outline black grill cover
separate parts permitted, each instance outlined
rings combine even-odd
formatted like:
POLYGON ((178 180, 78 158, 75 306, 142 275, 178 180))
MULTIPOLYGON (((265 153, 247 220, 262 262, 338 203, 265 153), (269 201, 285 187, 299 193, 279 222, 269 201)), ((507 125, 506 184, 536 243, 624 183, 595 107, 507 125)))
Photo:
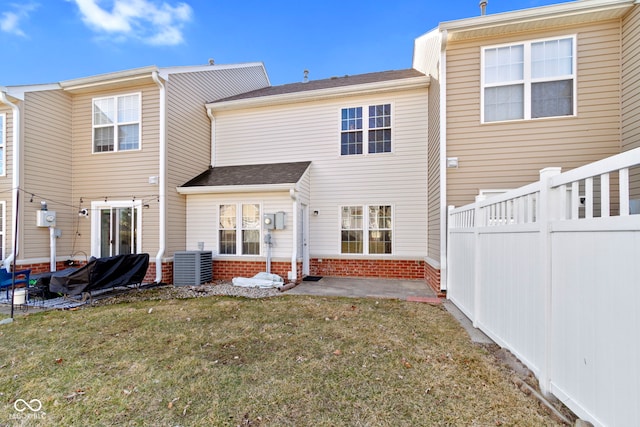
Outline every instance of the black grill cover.
POLYGON ((120 255, 111 257, 92 259, 84 266, 69 274, 60 276, 52 275, 49 286, 51 292, 67 294, 72 296, 91 291, 142 283, 147 271, 149 262, 149 254, 142 254, 120 255))

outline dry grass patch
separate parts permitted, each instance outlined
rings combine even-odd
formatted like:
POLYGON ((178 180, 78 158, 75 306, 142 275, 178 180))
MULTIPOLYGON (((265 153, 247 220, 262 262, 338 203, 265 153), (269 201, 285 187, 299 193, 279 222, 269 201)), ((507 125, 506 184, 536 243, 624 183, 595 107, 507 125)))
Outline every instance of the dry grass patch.
POLYGON ((440 307, 392 300, 352 299, 285 296, 268 299, 248 299, 229 297, 144 301, 89 308, 73 312, 48 312, 26 316, 0 328, 0 423, 51 426, 70 425, 211 426, 329 426, 342 425, 383 426, 448 425, 556 425, 555 421, 510 381, 510 373, 499 366, 484 348, 473 345, 455 320, 440 307), (42 410, 37 413, 15 411, 14 403, 19 399, 42 401, 42 410))

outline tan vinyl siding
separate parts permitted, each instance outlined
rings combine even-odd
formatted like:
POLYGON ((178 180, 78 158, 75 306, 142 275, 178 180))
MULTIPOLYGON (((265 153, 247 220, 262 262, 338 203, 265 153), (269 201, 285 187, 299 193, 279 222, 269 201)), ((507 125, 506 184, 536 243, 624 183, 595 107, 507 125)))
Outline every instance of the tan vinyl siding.
POLYGON ((459 169, 447 169, 447 182, 448 204, 459 206, 473 201, 479 190, 516 188, 538 179, 540 169, 551 166, 560 166, 565 171, 617 153, 620 149, 620 88, 619 84, 620 62, 620 21, 611 21, 589 25, 521 34, 504 37, 448 44, 447 55, 447 136, 447 157, 459 157, 459 169), (480 78, 481 48, 485 46, 554 37, 577 35, 577 117, 567 117, 480 124, 480 78))
MULTIPOLYGON (((219 206, 223 204, 250 204, 255 203, 261 205, 261 214, 268 213, 273 213, 281 211, 285 212, 285 230, 271 230, 273 244, 272 249, 272 261, 285 261, 291 259, 293 239, 292 201, 288 192, 274 192, 272 193, 256 193, 209 195, 188 195, 187 200, 187 220, 188 226, 186 250, 197 250, 197 243, 201 241, 205 243, 205 250, 211 250, 215 254, 219 253, 218 242, 219 206)), ((267 251, 264 242, 264 228, 261 232, 261 254, 244 256, 219 256, 223 258, 251 260, 266 260, 267 251)))
POLYGON ((167 245, 166 256, 172 256, 174 251, 183 250, 186 242, 185 197, 178 194, 176 188, 207 169, 211 162, 211 123, 206 112, 205 103, 240 93, 264 87, 266 83, 261 67, 253 67, 248 69, 233 69, 174 74, 170 75, 167 84, 167 222, 167 245))
POLYGON ((429 89, 428 144, 427 175, 428 213, 428 249, 427 256, 432 260, 440 263, 440 225, 441 209, 440 196, 441 192, 440 185, 440 125, 440 80, 441 40, 442 36, 440 31, 436 29, 416 39, 414 52, 413 67, 430 76, 431 80, 429 89))
MULTIPOLYGON (((74 97, 72 103, 72 159, 73 201, 78 204, 82 197, 84 208, 90 208, 92 201, 115 201, 142 200, 150 207, 142 210, 142 232, 139 236, 142 240, 142 250, 154 257, 158 249, 158 186, 149 184, 149 176, 159 176, 159 88, 153 83, 147 85, 83 94, 74 97), (92 99, 98 97, 129 94, 141 92, 141 133, 140 150, 99 153, 92 153, 92 99)), ((78 234, 76 238, 76 248, 90 248, 91 234, 90 226, 91 220, 78 221, 78 234)), ((92 211, 91 215, 98 214, 92 211)))
MULTIPOLYGON (((622 76, 622 151, 640 147, 640 5, 636 5, 623 21, 622 44, 623 55, 622 76)), ((640 199, 640 168, 633 168, 630 173, 632 198, 640 199)))
POLYGON ((59 258, 69 257, 74 250, 72 242, 74 237, 72 231, 78 219, 78 205, 72 198, 71 189, 72 157, 71 138, 71 97, 60 90, 29 92, 25 94, 23 153, 24 159, 23 166, 21 216, 23 220, 23 244, 22 259, 48 258, 50 254, 50 236, 48 227, 36 227, 36 213, 40 208, 40 200, 46 201, 49 210, 57 212, 56 227, 64 231, 60 237, 56 239, 56 253, 59 258), (30 194, 34 194, 32 203, 30 194))
POLYGON ((375 95, 347 97, 329 100, 216 113, 217 165, 229 165, 270 163, 297 161, 312 161, 310 172, 311 186, 310 211, 318 211, 319 215, 310 217, 310 257, 335 256, 340 254, 340 206, 385 204, 394 206, 394 257, 423 259, 426 254, 426 229, 427 213, 425 185, 426 181, 427 131, 427 89, 375 95), (393 107, 392 153, 340 156, 340 116, 342 108, 373 105, 391 103, 393 107))
POLYGON ((440 219, 441 207, 440 196, 441 192, 440 187, 440 116, 439 112, 440 104, 440 82, 432 78, 429 91, 429 113, 428 124, 429 128, 428 149, 427 168, 428 214, 428 251, 427 255, 430 259, 440 262, 440 219))

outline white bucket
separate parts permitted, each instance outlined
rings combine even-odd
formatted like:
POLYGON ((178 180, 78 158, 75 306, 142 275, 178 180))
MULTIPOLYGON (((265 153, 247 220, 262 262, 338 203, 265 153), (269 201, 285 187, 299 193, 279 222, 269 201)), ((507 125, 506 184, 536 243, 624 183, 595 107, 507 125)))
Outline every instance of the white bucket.
POLYGON ((13 304, 16 305, 24 305, 26 302, 26 294, 27 290, 24 288, 14 289, 14 300, 13 304))

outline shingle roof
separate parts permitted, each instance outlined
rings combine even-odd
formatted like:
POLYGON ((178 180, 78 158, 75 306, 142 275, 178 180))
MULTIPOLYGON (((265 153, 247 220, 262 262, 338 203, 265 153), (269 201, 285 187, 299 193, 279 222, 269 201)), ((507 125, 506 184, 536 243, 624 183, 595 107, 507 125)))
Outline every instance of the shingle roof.
POLYGON ((412 78, 425 76, 426 75, 414 69, 405 69, 371 73, 340 77, 333 77, 328 79, 318 80, 311 80, 307 82, 302 82, 268 87, 245 93, 222 99, 212 102, 212 104, 219 102, 256 98, 317 90, 356 85, 412 78))
POLYGON ((215 167, 211 168, 184 184, 182 187, 214 186, 249 185, 292 184, 298 182, 312 162, 308 161, 306 162, 297 162, 270 164, 246 165, 215 167))

